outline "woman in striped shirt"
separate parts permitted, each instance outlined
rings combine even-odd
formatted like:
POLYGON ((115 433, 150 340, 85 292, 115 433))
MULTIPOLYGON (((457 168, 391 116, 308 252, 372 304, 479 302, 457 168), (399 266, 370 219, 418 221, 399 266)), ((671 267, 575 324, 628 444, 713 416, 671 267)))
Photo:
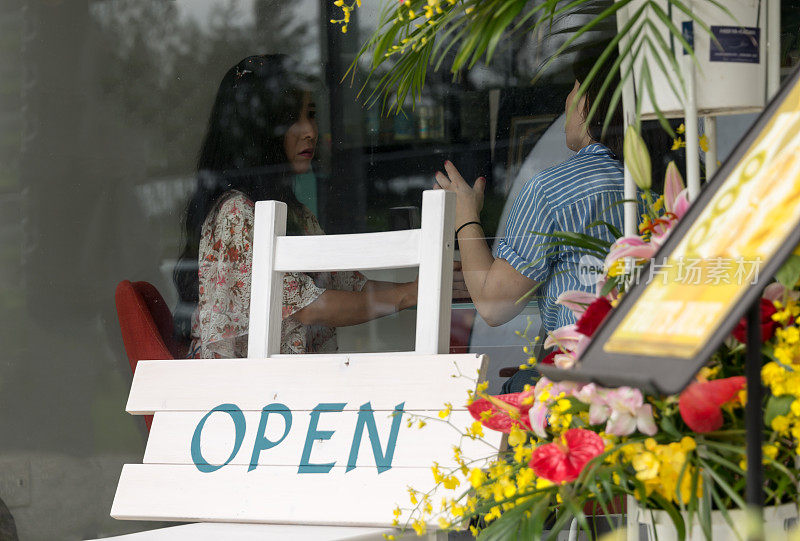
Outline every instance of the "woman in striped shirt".
POLYGON ((505 237, 500 240, 495 255, 490 252, 479 220, 486 180, 479 178, 471 188, 451 162, 445 162, 445 173, 436 172, 436 187, 457 193, 456 222, 464 280, 478 312, 489 325, 496 326, 507 322, 520 313, 526 303, 517 301, 535 288, 545 332, 549 332, 575 322, 572 312, 554 301, 566 290, 593 290, 593 285, 581 283, 577 274, 581 251, 571 247, 546 246, 556 239, 547 235, 556 232, 587 233, 607 241, 615 240, 604 226, 588 227, 601 218, 621 230, 623 226, 622 205, 613 205, 623 199, 623 166, 621 162, 623 129, 621 112, 618 107, 611 115, 612 119, 604 134, 603 122, 611 105, 611 90, 599 95, 610 66, 598 73, 585 87, 581 96, 575 99, 595 60, 582 53, 574 64, 575 84, 566 101, 566 146, 577 153, 568 160, 542 172, 527 182, 515 201, 505 229, 505 237), (596 102, 597 110, 588 123, 588 112, 596 102))

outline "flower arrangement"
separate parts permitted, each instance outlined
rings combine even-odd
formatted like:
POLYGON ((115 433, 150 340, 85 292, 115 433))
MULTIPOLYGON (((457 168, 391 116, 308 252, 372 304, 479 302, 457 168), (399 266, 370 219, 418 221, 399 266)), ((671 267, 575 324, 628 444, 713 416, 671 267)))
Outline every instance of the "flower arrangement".
MULTIPOLYGON (((507 448, 487 460, 471 463, 457 447, 454 452, 457 466, 450 471, 434 466, 435 490, 425 493, 410 489, 412 508, 406 510, 406 521, 420 534, 437 517, 442 528, 468 527, 481 539, 538 539, 548 530, 552 538, 574 519, 588 532, 588 516, 621 512, 622 502, 631 495, 641 507, 667 512, 681 540, 696 526, 711 539, 711 510, 717 510, 735 533, 732 510, 745 507, 744 404, 748 401, 744 377, 746 324, 743 320, 687 388, 677 396, 655 396, 630 388, 605 389, 597 385, 550 381, 543 377, 520 393, 492 396, 485 393, 485 383, 469 399, 468 409, 474 420, 464 436, 478 440, 485 429, 507 433, 507 448), (435 512, 431 496, 441 487, 452 492, 435 512)), ((568 369, 580 355, 605 317, 612 311, 629 286, 631 274, 655 253, 690 206, 678 169, 671 163, 666 174, 664 194, 656 198, 650 191, 650 167, 647 149, 633 127, 626 134, 625 155, 646 206, 637 237, 621 237, 611 245, 599 247, 596 239, 564 235, 559 241, 574 243, 604 253, 605 273, 594 294, 578 291, 565 293, 557 301, 573 310, 578 323, 553 331, 544 345, 552 350, 542 361, 568 369)), ((763 381, 768 389, 763 407, 765 426, 763 453, 766 505, 797 504, 800 472, 795 456, 800 452, 800 257, 796 252, 776 276, 778 281, 767 287, 762 298, 763 381)), ((521 368, 526 369, 539 362, 532 357, 521 368)), ((450 413, 446 407, 439 416, 446 421, 450 413)), ((397 508, 398 526, 405 511, 397 508)))

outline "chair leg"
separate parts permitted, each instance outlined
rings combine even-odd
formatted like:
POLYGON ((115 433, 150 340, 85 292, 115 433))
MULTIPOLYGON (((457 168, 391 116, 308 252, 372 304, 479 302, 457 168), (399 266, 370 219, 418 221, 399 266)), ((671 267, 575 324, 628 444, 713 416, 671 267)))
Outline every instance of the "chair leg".
POLYGON ((629 495, 626 498, 626 519, 627 541, 639 541, 639 508, 636 499, 629 495))
POLYGON ((568 541, 577 541, 578 537, 578 522, 576 518, 573 518, 571 522, 568 537, 568 541))

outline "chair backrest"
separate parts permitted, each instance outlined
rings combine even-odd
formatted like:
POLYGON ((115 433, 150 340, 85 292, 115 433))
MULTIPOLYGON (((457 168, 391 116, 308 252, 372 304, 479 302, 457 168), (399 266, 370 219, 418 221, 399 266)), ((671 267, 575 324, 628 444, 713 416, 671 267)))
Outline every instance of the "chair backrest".
POLYGON ((449 344, 454 236, 455 195, 441 190, 430 190, 423 193, 421 228, 401 231, 347 235, 285 236, 287 208, 284 203, 273 201, 256 202, 249 332, 248 358, 265 358, 279 354, 280 344, 283 272, 294 271, 317 272, 341 270, 368 270, 419 267, 419 275, 415 353, 424 354, 447 353, 449 344))
POLYGON ((155 287, 147 282, 132 282, 123 279, 117 286, 115 293, 116 308, 124 345, 132 371, 135 372, 138 362, 144 359, 165 359, 174 358, 177 350, 173 336, 172 316, 165 302, 155 287))
MULTIPOLYGON (((115 301, 123 342, 132 372, 136 372, 139 361, 146 359, 170 359, 180 355, 179 348, 175 340, 172 315, 163 298, 153 285, 144 281, 132 282, 123 279, 117 286, 115 293, 115 301)), ((153 416, 149 415, 144 417, 147 428, 151 428, 153 416)))
POLYGON ((256 204, 249 359, 142 361, 137 369, 126 409, 133 414, 156 414, 142 464, 124 465, 111 514, 119 519, 390 527, 394 522, 393 508, 408 500, 408 485, 427 492, 432 487, 431 466, 435 460, 444 471, 460 471, 452 447, 460 445, 464 459, 477 468, 493 455, 486 441, 499 448, 500 433, 489 433, 483 441, 466 438, 461 431, 473 422, 465 404, 468 394, 485 375, 488 360, 482 356, 441 354, 447 352, 452 272, 453 194, 426 192, 423 199, 422 230, 386 233, 319 237, 285 237, 286 206, 272 202, 256 204), (282 272, 292 270, 317 271, 390 268, 420 265, 417 346, 414 354, 279 355, 282 272), (436 413, 448 402, 454 406, 446 422, 436 413), (419 420, 428 422, 420 431, 419 420))

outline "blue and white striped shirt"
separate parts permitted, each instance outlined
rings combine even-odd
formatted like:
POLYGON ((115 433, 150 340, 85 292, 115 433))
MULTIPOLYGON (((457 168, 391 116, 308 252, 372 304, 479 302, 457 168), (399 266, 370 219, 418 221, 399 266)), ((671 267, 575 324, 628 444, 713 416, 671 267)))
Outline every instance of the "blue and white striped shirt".
POLYGON ((507 222, 505 237, 499 240, 495 256, 504 259, 523 275, 541 283, 536 294, 543 324, 548 333, 562 326, 576 322, 571 310, 554 302, 563 291, 574 290, 594 291, 594 286, 582 285, 578 278, 578 264, 581 257, 580 249, 566 246, 541 246, 558 240, 548 234, 556 232, 585 233, 606 241, 616 240, 603 224, 589 229, 587 226, 598 220, 606 221, 623 230, 623 205, 611 206, 624 198, 624 181, 623 166, 604 145, 594 143, 585 147, 570 159, 542 172, 526 183, 516 199, 507 222))

